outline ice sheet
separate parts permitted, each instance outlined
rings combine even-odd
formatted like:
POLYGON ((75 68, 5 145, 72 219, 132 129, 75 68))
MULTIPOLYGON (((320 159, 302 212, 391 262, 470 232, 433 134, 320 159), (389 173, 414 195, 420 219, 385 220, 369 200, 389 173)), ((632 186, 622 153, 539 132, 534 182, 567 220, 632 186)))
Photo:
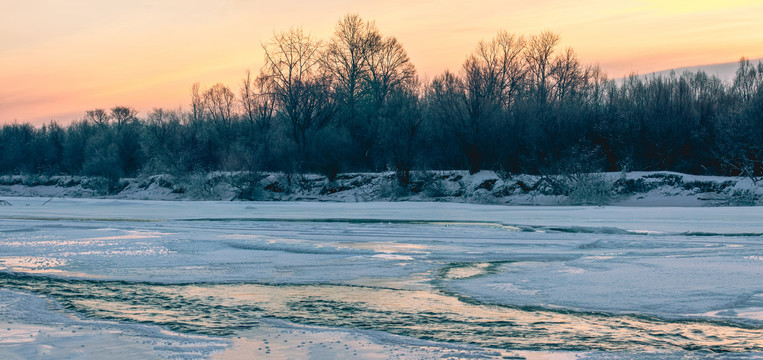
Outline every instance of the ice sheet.
MULTIPOLYGON (((648 358, 715 355, 693 351, 731 351, 742 357, 757 357, 763 347, 763 281, 763 208, 512 207, 442 203, 333 203, 183 202, 16 198, 12 207, 0 207, 0 283, 15 292, 40 294, 89 319, 108 319, 128 324, 139 321, 157 329, 166 328, 178 335, 199 331, 212 346, 201 355, 205 357, 224 347, 229 357, 263 350, 261 336, 279 335, 293 345, 268 346, 272 354, 290 354, 299 359, 332 355, 426 358, 430 347, 458 355, 548 357, 581 356, 604 359, 617 355, 648 358), (326 345, 338 339, 343 345, 327 352, 323 347, 296 347, 308 339, 326 345), (421 339, 477 345, 473 348, 451 349, 440 342, 420 345, 421 339), (212 325, 175 323, 183 318, 194 319, 206 313, 212 325), (363 331, 396 335, 384 339, 363 331), (268 326, 271 317, 287 321, 268 326), (185 312, 168 315, 176 306, 185 312), (398 305, 391 299, 407 299, 398 305)), ((42 348, 23 341, 33 330, 54 331, 46 322, 17 321, 5 352, 19 356, 42 348)), ((158 355, 156 348, 85 329, 90 346, 113 346, 158 355)), ((62 345, 70 336, 56 330, 62 345)), ((66 346, 67 355, 79 350, 66 346)))

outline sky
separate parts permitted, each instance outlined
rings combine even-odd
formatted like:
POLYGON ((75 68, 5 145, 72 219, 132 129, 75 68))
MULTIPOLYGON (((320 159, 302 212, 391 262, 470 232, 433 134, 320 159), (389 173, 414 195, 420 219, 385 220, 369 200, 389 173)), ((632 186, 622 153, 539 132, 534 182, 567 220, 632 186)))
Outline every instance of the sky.
POLYGON ((431 78, 446 70, 457 71, 466 56, 480 40, 489 40, 500 30, 527 36, 549 30, 561 35, 563 47, 571 46, 585 63, 598 64, 613 78, 635 73, 642 74, 672 68, 732 62, 743 56, 752 59, 763 58, 763 0, 582 0, 572 1, 550 0, 443 0, 331 0, 327 1, 299 0, 258 1, 238 0, 65 0, 0 0, 0 123, 14 122, 40 124, 52 121, 66 123, 81 118, 87 109, 131 106, 144 115, 153 108, 188 108, 191 84, 199 81, 204 88, 220 82, 237 91, 247 69, 257 73, 263 63, 262 43, 267 42, 275 33, 298 25, 319 39, 329 39, 337 22, 349 12, 373 21, 384 35, 395 36, 404 46, 422 78, 431 78))

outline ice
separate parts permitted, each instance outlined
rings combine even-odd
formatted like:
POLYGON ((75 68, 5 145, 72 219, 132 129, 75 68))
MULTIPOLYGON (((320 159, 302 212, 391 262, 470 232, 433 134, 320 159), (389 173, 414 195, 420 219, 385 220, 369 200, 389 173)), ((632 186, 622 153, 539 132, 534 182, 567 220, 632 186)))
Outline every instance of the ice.
POLYGON ((48 359, 52 358, 89 359, 99 354, 113 358, 132 358, 153 359, 170 358, 201 359, 223 351, 229 346, 230 340, 222 338, 174 333, 150 326, 103 321, 82 320, 69 313, 64 313, 50 310, 51 305, 45 298, 19 292, 0 289, 0 357, 7 359, 48 359))
POLYGON ((712 309, 725 309, 748 306, 747 299, 762 290, 753 280, 761 275, 761 268, 737 255, 737 262, 732 254, 728 256, 691 254, 673 255, 641 255, 634 253, 628 254, 619 252, 610 256, 585 256, 571 261, 519 262, 502 265, 496 273, 473 279, 459 281, 451 286, 458 292, 470 294, 484 301, 521 305, 550 305, 589 310, 629 313, 651 314, 669 317, 707 312, 712 309))
MULTIPOLYGON (((624 359, 696 356, 692 349, 720 349, 754 359, 763 348, 763 208, 517 207, 445 203, 202 202, 13 198, 14 206, 0 208, 0 279, 3 283, 0 323, 8 330, 0 354, 37 358, 50 344, 85 344, 87 348, 111 347, 159 358, 177 350, 182 357, 258 355, 266 337, 271 355, 298 358, 358 357, 405 358, 492 356, 611 358, 617 354, 597 350, 618 350, 624 359), (13 317, 20 299, 27 299, 45 315, 42 319, 13 317), (170 331, 171 346, 158 346, 161 331, 170 331), (33 331, 42 330, 57 340, 43 343, 33 331), (325 345, 338 340, 342 346, 297 346, 310 340, 325 345), (180 344, 201 345, 199 352, 180 351, 180 344), (183 340, 189 331, 202 333, 194 340, 183 340), (66 310, 48 308, 59 301, 66 310), (274 346, 276 334, 282 342, 274 346)), ((61 354, 77 358, 80 349, 67 345, 61 354)))
POLYGON ((686 232, 699 232, 719 234, 743 234, 748 233, 763 234, 761 223, 763 211, 760 207, 656 207, 640 208, 616 206, 598 207, 575 206, 571 207, 559 206, 549 207, 484 205, 438 202, 374 202, 358 203, 290 202, 167 201, 75 199, 12 198, 13 203, 17 206, 0 208, 0 217, 10 219, 127 221, 132 222, 165 222, 169 220, 210 220, 214 221, 239 220, 255 221, 262 220, 302 221, 405 222, 413 221, 436 222, 472 222, 511 226, 524 225, 530 226, 596 228, 613 228, 631 231, 686 232))

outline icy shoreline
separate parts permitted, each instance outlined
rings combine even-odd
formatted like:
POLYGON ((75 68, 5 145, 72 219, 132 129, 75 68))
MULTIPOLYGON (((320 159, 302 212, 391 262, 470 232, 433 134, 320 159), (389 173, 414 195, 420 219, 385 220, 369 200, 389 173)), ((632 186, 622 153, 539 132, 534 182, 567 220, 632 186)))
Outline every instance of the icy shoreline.
POLYGON ((101 178, 69 176, 40 176, 18 175, 0 177, 0 197, 93 198, 140 200, 236 200, 281 201, 359 202, 382 201, 426 201, 510 205, 605 205, 661 207, 666 206, 694 207, 699 206, 760 205, 763 200, 763 184, 755 184, 748 178, 691 175, 669 172, 641 172, 561 175, 555 176, 509 175, 488 171, 471 174, 465 171, 432 171, 415 173, 408 184, 400 185, 394 173, 355 173, 341 174, 331 180, 322 175, 310 174, 300 175, 277 173, 200 173, 183 176, 157 175, 111 181, 101 178))

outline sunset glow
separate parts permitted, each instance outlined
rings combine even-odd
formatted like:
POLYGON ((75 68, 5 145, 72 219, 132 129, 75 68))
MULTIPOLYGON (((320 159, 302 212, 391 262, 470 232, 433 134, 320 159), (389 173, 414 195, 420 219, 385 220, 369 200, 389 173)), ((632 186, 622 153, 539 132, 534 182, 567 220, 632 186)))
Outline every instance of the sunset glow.
POLYGON ((763 3, 754 0, 710 1, 673 1, 639 0, 622 1, 586 0, 574 2, 555 0, 532 2, 487 0, 470 2, 450 1, 335 1, 328 3, 301 0, 263 1, 142 0, 119 2, 81 0, 61 1, 45 0, 19 1, 2 0, 0 21, 0 124, 16 121, 38 124, 54 120, 63 124, 81 118, 86 109, 119 105, 134 107, 143 114, 154 107, 188 108, 190 87, 195 81, 207 86, 221 82, 236 90, 246 70, 257 71, 262 65, 261 43, 267 41, 274 32, 297 24, 319 38, 328 39, 337 21, 346 13, 356 13, 365 19, 374 20, 383 34, 397 37, 406 48, 422 79, 430 78, 448 69, 457 70, 468 52, 482 39, 489 39, 500 29, 526 36, 548 29, 561 35, 563 46, 572 46, 585 62, 599 64, 612 77, 687 66, 731 62, 743 56, 753 59, 763 58, 763 3))

